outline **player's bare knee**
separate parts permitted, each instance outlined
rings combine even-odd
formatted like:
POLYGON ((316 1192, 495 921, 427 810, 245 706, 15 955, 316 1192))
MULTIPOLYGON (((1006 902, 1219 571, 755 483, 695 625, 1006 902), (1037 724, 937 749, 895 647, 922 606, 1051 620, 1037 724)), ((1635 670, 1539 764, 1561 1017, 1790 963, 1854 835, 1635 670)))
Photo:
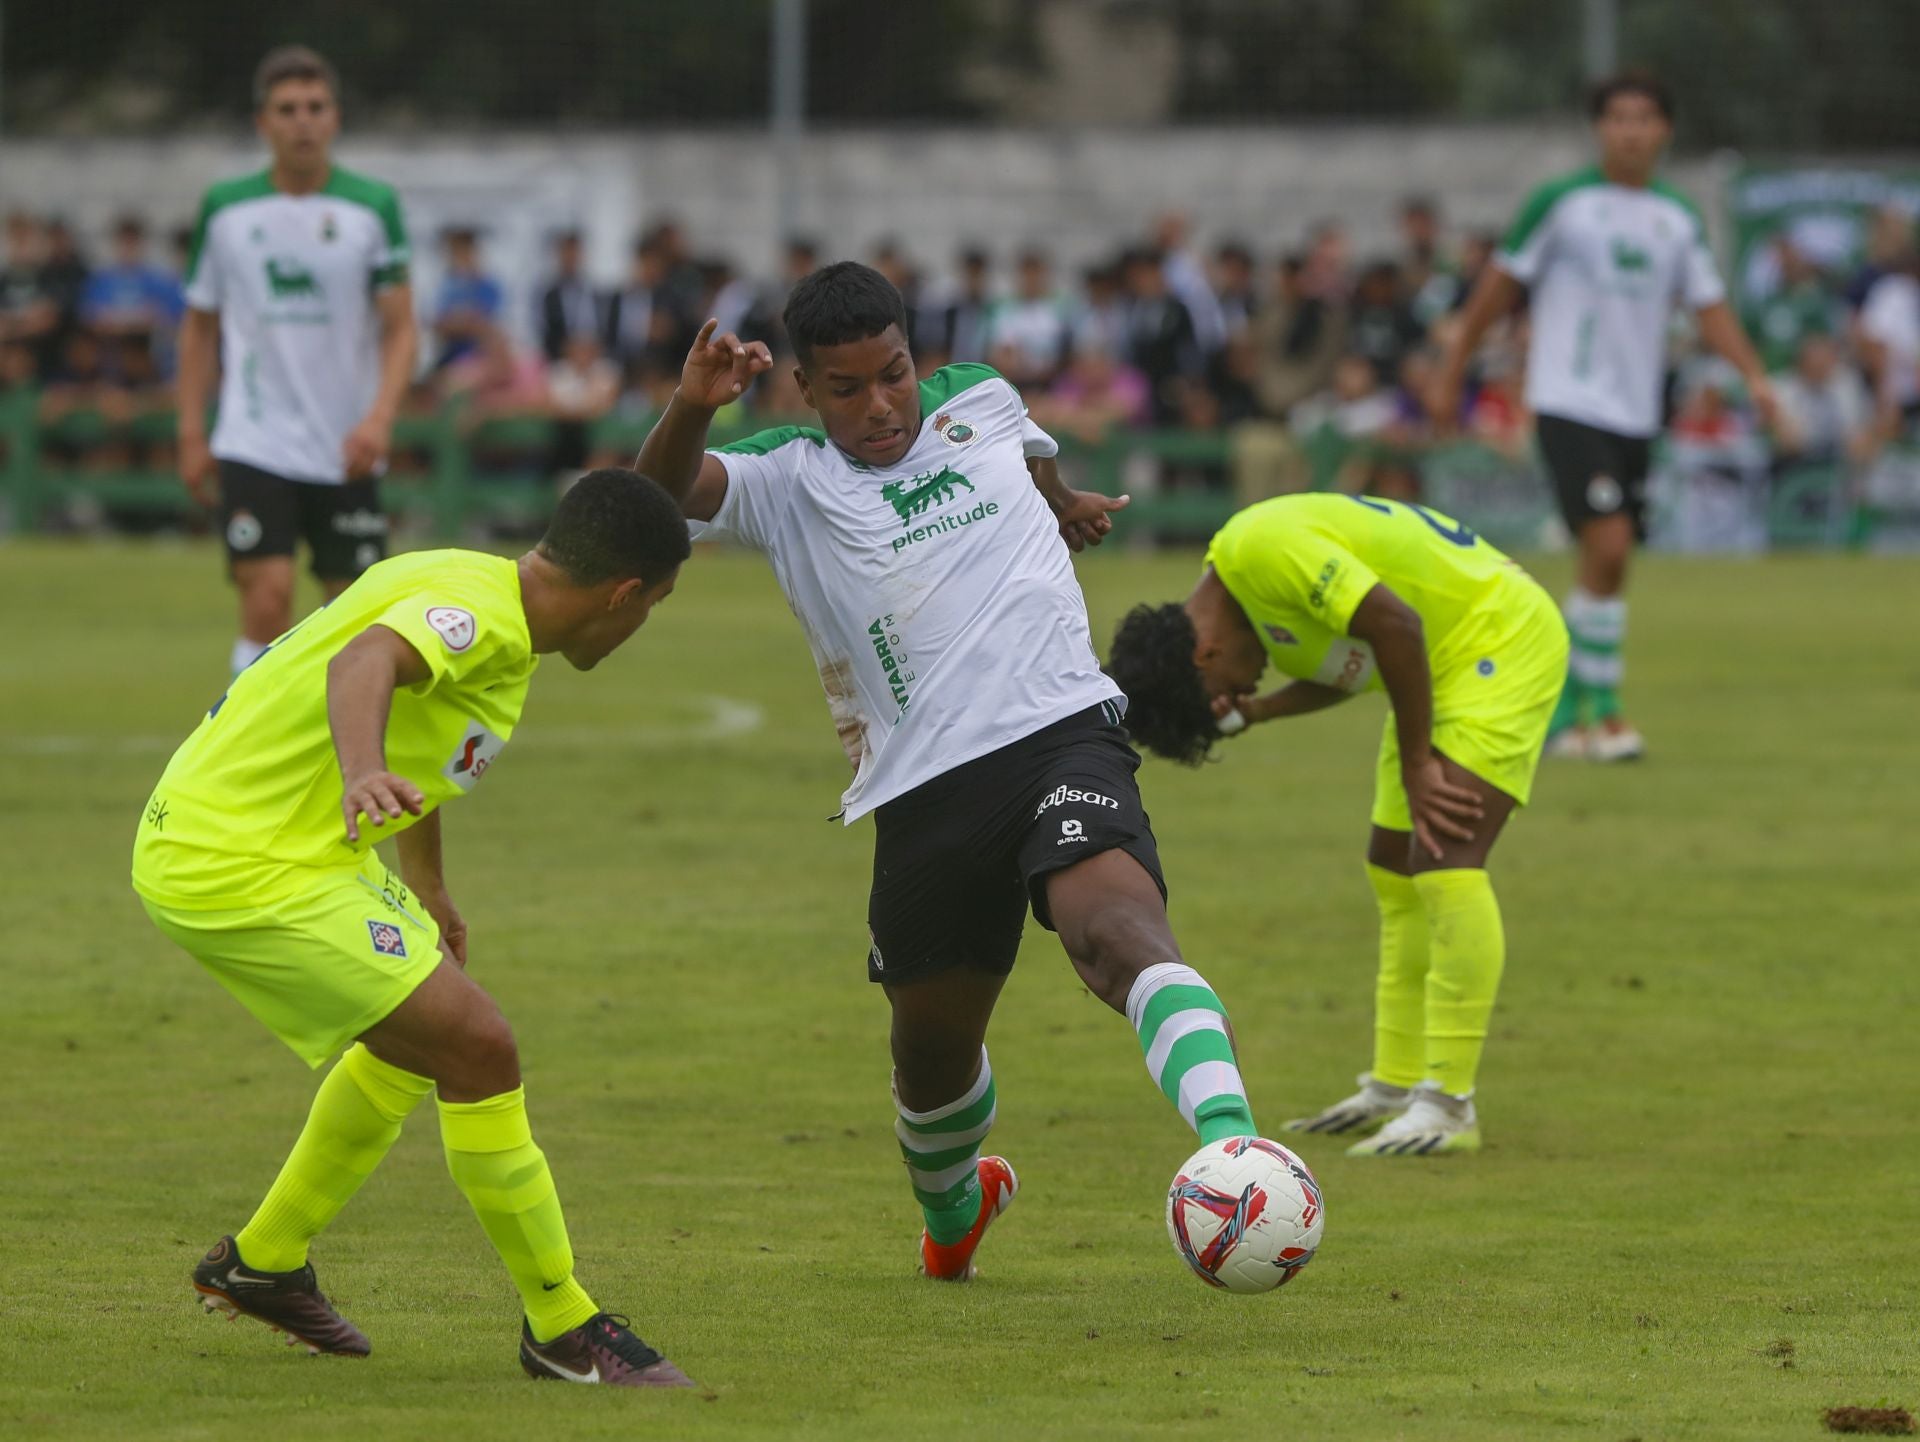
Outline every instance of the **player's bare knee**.
POLYGON ((485 1007, 477 1009, 463 1030, 457 1046, 463 1069, 468 1073, 473 1087, 483 1095, 492 1095, 512 1090, 521 1083, 516 1039, 510 1024, 501 1012, 489 1002, 485 1007))

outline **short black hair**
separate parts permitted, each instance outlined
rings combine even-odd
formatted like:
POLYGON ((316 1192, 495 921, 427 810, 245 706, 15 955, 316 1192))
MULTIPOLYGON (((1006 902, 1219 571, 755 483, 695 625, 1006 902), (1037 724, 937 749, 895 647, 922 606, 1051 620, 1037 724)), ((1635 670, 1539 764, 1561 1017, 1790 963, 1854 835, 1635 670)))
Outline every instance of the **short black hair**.
POLYGON ((1611 101, 1620 95, 1639 95, 1651 100, 1669 125, 1675 121, 1675 106, 1672 91, 1665 82, 1648 69, 1632 68, 1601 79, 1591 86, 1588 97, 1589 117, 1596 121, 1602 117, 1611 101))
POLYGON ((605 467, 584 474, 564 493, 537 550, 565 572, 574 585, 588 587, 635 578, 657 586, 682 565, 692 552, 688 527, 679 505, 659 483, 632 470, 605 467))
POLYGON ((784 325, 796 356, 803 366, 810 364, 815 347, 847 344, 883 334, 892 325, 907 333, 907 315, 900 291, 877 270, 855 261, 839 261, 812 272, 795 284, 783 312, 784 325))
POLYGON ((1125 724, 1133 739, 1160 756, 1193 767, 1205 761, 1220 731, 1202 677, 1193 659, 1197 636, 1191 618, 1179 603, 1134 606, 1116 629, 1105 670, 1128 698, 1125 724))

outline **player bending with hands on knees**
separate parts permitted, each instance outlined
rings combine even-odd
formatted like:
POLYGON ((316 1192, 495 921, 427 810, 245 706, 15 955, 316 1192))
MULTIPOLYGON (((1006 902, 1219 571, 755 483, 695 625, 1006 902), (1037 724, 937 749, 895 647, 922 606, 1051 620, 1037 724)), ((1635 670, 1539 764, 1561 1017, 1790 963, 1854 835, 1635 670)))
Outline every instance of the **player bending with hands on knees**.
POLYGON ((1391 704, 1380 748, 1366 866, 1381 916, 1374 1061, 1358 1093, 1286 1129, 1379 1134, 1350 1148, 1351 1155, 1401 1156, 1478 1149, 1475 1078, 1504 962, 1503 922, 1485 866, 1508 816, 1526 801, 1566 669, 1568 635, 1551 598, 1526 572, 1463 526, 1423 508, 1366 497, 1322 494, 1270 499, 1238 514, 1213 538, 1199 584, 1183 604, 1135 607, 1117 629, 1107 669, 1130 696, 1133 735, 1160 756, 1198 766, 1221 734, 1330 707, 1364 691, 1385 690, 1391 704), (1291 680, 1276 691, 1253 694, 1268 663, 1291 680))
POLYGON ((303 1133, 252 1220, 209 1250, 192 1275, 209 1309, 256 1317, 317 1352, 366 1356, 370 1342, 319 1293, 307 1249, 381 1161, 410 1113, 434 1092, 449 1169, 507 1268, 524 1304, 520 1362, 533 1377, 629 1386, 687 1386, 687 1379, 579 1286, 553 1178, 529 1128, 514 1034, 492 999, 466 972, 467 930, 442 876, 440 806, 474 788, 514 733, 539 656, 555 652, 587 671, 627 640, 670 592, 691 545, 680 510, 656 484, 623 470, 589 472, 564 496, 543 541, 517 561, 450 549, 385 560, 275 643, 233 683, 171 760, 137 827, 132 880, 152 920, 312 1068, 345 1051, 320 1086, 303 1133), (371 848, 383 835, 395 838, 400 873, 389 872, 371 848))
POLYGON ((1167 920, 1158 853, 1133 777, 1138 761, 1121 726, 1126 700, 1098 665, 1068 548, 1101 540, 1122 500, 1073 491, 1060 482, 1054 442, 1028 419, 1017 390, 987 366, 952 365, 917 383, 899 292, 872 268, 839 262, 797 284, 784 312, 801 390, 821 427, 774 430, 706 451, 712 415, 772 363, 766 349, 705 328, 687 359, 677 393, 644 444, 638 464, 676 495, 699 537, 731 539, 765 553, 808 638, 854 776, 841 801, 846 822, 876 816, 866 973, 890 1002, 896 1133, 925 1222, 918 1262, 930 1278, 966 1279, 984 1229, 1011 1202, 1018 1182, 1004 1158, 979 1155, 997 1109, 985 1038, 996 1001, 1014 961, 1027 910, 1057 935, 1087 988, 1135 1026, 1154 1080, 1206 1142, 1255 1132, 1222 1003, 1182 957, 1167 920))
POLYGON ((1624 590, 1631 549, 1646 537, 1646 490, 1651 444, 1660 427, 1669 327, 1677 308, 1694 312, 1702 343, 1737 367, 1763 420, 1772 425, 1778 411, 1770 381, 1728 302, 1697 208, 1656 174, 1672 134, 1673 102, 1667 87, 1649 74, 1629 72, 1598 83, 1589 100, 1600 163, 1541 185, 1526 201, 1469 299, 1430 400, 1438 424, 1456 422, 1468 366, 1485 331, 1529 294, 1531 322, 1526 399, 1563 515, 1579 546, 1575 585, 1564 606, 1572 643, 1570 671, 1550 728, 1552 754, 1609 762, 1633 760, 1644 754, 1643 737, 1622 717, 1618 695, 1627 612, 1624 590))

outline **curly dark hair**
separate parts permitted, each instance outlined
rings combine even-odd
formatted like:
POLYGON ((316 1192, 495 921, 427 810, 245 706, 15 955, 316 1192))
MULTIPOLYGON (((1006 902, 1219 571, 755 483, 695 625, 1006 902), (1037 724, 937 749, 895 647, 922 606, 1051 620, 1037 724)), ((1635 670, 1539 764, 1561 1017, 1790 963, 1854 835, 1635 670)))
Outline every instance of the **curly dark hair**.
POLYGON ((1207 691, 1193 657, 1197 636, 1191 619, 1178 602, 1158 606, 1136 605, 1117 626, 1105 670, 1127 695, 1126 725, 1133 738, 1155 754, 1184 765, 1197 766, 1206 760, 1219 732, 1207 691))

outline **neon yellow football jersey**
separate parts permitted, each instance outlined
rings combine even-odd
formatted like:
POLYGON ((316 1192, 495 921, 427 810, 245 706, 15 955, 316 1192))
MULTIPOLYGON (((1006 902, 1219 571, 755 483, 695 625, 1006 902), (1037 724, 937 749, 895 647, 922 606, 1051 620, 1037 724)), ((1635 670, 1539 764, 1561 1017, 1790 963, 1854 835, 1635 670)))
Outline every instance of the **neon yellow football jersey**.
POLYGON ((1535 584, 1516 563, 1460 523, 1423 507, 1345 494, 1316 493, 1278 497, 1240 511, 1213 539, 1205 559, 1253 623, 1274 666, 1284 674, 1354 693, 1382 688, 1370 646, 1346 634, 1355 609, 1375 584, 1383 584, 1421 617, 1429 656, 1444 655, 1449 639, 1470 630, 1512 583, 1535 584))
POLYGON ((424 794, 424 814, 472 789, 513 735, 535 667, 515 562, 460 549, 406 554, 372 566, 339 597, 290 629, 236 679, 170 761, 137 827, 133 874, 135 890, 160 904, 205 909, 250 905, 299 887, 310 868, 356 867, 374 842, 413 823, 410 815, 377 827, 362 819, 359 843, 348 842, 341 810, 343 787, 327 716, 327 664, 369 625, 384 625, 408 640, 433 673, 425 682, 395 691, 386 733, 387 769, 414 783, 424 794))

